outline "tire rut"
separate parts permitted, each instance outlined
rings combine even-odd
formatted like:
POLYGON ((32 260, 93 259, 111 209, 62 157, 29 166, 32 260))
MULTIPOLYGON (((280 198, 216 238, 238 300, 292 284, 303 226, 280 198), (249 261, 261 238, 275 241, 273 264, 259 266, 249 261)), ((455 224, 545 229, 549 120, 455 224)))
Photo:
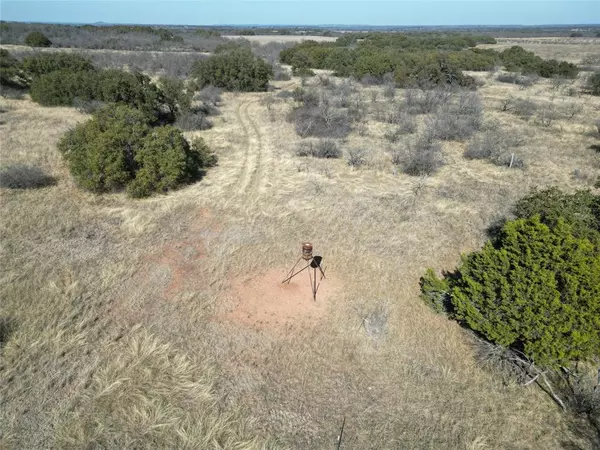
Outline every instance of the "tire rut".
POLYGON ((257 144, 255 148, 256 152, 256 156, 255 165, 251 174, 251 179, 249 184, 250 190, 248 193, 255 195, 259 195, 264 181, 264 173, 265 169, 264 158, 264 147, 261 133, 259 127, 248 111, 249 107, 245 108, 245 118, 250 126, 253 134, 255 135, 257 144))
POLYGON ((259 194, 261 186, 263 183, 264 164, 263 159, 263 146, 262 137, 258 126, 251 116, 248 110, 252 102, 242 102, 236 112, 237 118, 242 128, 246 143, 245 144, 244 158, 238 179, 236 188, 238 194, 255 196, 259 194))
POLYGON ((242 102, 238 107, 236 111, 236 115, 243 131, 245 142, 245 147, 243 161, 239 175, 237 176, 236 189, 238 193, 244 193, 248 184, 250 174, 250 170, 249 162, 251 150, 251 142, 250 133, 246 121, 244 120, 242 110, 248 107, 248 102, 242 102))

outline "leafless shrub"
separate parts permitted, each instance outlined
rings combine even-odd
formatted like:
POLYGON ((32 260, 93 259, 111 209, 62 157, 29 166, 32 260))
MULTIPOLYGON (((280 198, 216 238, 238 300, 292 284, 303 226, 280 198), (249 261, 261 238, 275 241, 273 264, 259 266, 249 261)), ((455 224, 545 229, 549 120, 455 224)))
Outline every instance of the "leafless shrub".
POLYGON ((600 53, 595 53, 597 54, 592 54, 588 55, 582 59, 581 64, 583 66, 588 66, 593 68, 590 71, 600 66, 600 53))
POLYGON ((417 124, 414 118, 408 114, 404 113, 396 117, 396 123, 398 131, 404 134, 409 134, 417 132, 417 124))
POLYGON ((318 81, 319 85, 326 88, 330 88, 335 87, 335 81, 332 80, 329 76, 325 75, 318 75, 318 81))
POLYGON ((100 101, 94 100, 83 100, 76 97, 73 102, 73 107, 78 111, 85 114, 92 114, 98 110, 105 106, 105 103, 100 101))
POLYGON ((571 120, 573 119, 583 111, 583 107, 580 103, 576 102, 568 102, 561 106, 562 114, 568 119, 566 120, 571 120))
POLYGON ((481 133, 477 135, 469 142, 466 150, 464 156, 469 159, 484 159, 489 161, 496 165, 502 166, 519 167, 525 166, 523 160, 514 153, 514 149, 519 147, 524 144, 524 139, 519 136, 513 131, 507 131, 502 129, 496 125, 492 125, 481 133))
POLYGON ((367 74, 360 80, 361 84, 365 85, 366 86, 376 86, 381 84, 383 81, 379 78, 369 74, 367 74))
POLYGON ((535 122, 540 125, 547 128, 551 127, 556 119, 558 118, 558 114, 553 107, 543 108, 539 109, 536 115, 535 122))
POLYGON ((214 106, 218 106, 221 101, 221 89, 214 86, 209 85, 202 89, 197 95, 198 99, 206 103, 214 106))
POLYGON ((292 93, 295 101, 301 103, 306 107, 314 107, 318 106, 323 101, 329 103, 327 96, 326 96, 314 89, 296 88, 292 93))
POLYGON ((323 139, 325 140, 320 140, 316 143, 314 156, 318 158, 340 158, 342 155, 342 153, 335 141, 327 139, 323 139))
POLYGON ((153 75, 167 76, 174 78, 184 78, 190 75, 192 65, 197 61, 201 59, 207 58, 207 56, 193 52, 186 52, 164 51, 157 52, 149 51, 132 51, 124 52, 95 50, 93 51, 77 49, 73 49, 72 52, 81 56, 91 59, 95 66, 99 68, 106 68, 123 70, 125 68, 134 71, 138 71, 153 75))
POLYGON ((323 139, 315 142, 313 141, 303 141, 297 144, 295 151, 296 156, 305 157, 312 157, 329 159, 330 158, 339 158, 343 155, 335 141, 327 139, 323 139))
POLYGON ((371 101, 372 103, 376 103, 378 99, 379 92, 375 89, 373 89, 372 91, 371 89, 370 95, 371 101))
POLYGON ((291 80, 292 76, 290 72, 281 66, 279 65, 275 65, 274 68, 274 75, 273 79, 276 81, 287 81, 291 80))
POLYGON ((364 328, 365 333, 372 339, 378 339, 382 338, 387 334, 389 317, 390 313, 389 301, 381 299, 375 299, 377 300, 366 302, 363 304, 358 305, 355 309, 361 321, 361 328, 364 328))
POLYGON ((425 90, 417 89, 406 89, 404 97, 405 102, 404 103, 407 112, 411 114, 429 114, 435 112, 440 107, 448 103, 452 97, 452 92, 447 88, 437 87, 439 88, 425 90))
POLYGON ((362 121, 357 123, 354 128, 356 132, 357 132, 359 136, 366 136, 370 133, 369 132, 368 122, 365 120, 362 121))
POLYGON ((535 114, 538 109, 538 105, 534 102, 532 100, 515 98, 513 101, 512 112, 518 116, 524 119, 529 119, 535 114))
POLYGON ((394 100, 396 95, 396 88, 394 84, 392 83, 386 83, 383 89, 383 96, 390 102, 394 100))
POLYGON ((364 149, 358 147, 348 148, 346 158, 348 163, 351 167, 358 168, 366 163, 366 153, 364 149))
POLYGON ((22 90, 4 86, 0 86, 0 95, 4 98, 15 100, 21 100, 25 98, 25 91, 22 90))
POLYGON ((363 121, 367 117, 368 109, 362 97, 358 95, 352 98, 348 107, 348 113, 349 117, 352 121, 359 122, 363 121))
POLYGON ((523 384, 528 382, 531 378, 521 365, 515 363, 515 359, 513 355, 513 351, 509 349, 482 339, 476 338, 475 345, 476 353, 476 357, 481 366, 486 369, 502 378, 505 384, 514 383, 523 384))
POLYGON ((526 76, 516 73, 500 73, 496 78, 497 81, 504 83, 508 83, 517 85, 523 88, 532 86, 536 82, 538 78, 534 76, 526 76))
POLYGON ((270 64, 275 66, 279 58, 281 52, 294 44, 288 43, 271 41, 266 43, 261 44, 254 42, 251 43, 253 53, 258 56, 266 60, 270 64))
POLYGON ((189 111, 180 115, 175 122, 175 126, 179 127, 182 131, 187 131, 206 130, 212 128, 213 124, 202 111, 189 111))
POLYGON ((297 134, 304 138, 309 136, 330 138, 344 138, 351 132, 350 121, 348 115, 342 111, 336 111, 331 108, 302 106, 292 110, 288 116, 288 120, 294 124, 297 134))
POLYGON ((562 88, 573 83, 573 80, 566 78, 565 78, 558 76, 553 76, 551 80, 551 89, 554 90, 562 90, 562 88))
POLYGON ((384 138, 389 141, 393 143, 397 142, 403 135, 415 133, 417 130, 417 125, 414 117, 409 115, 405 113, 403 113, 395 118, 395 126, 393 130, 389 130, 384 134, 384 138))
POLYGON ((300 157, 304 157, 313 156, 314 150, 314 143, 311 141, 306 140, 308 141, 302 141, 297 144, 295 148, 295 155, 300 157))
POLYGON ((457 103, 456 108, 456 112, 461 115, 471 115, 478 116, 482 114, 483 110, 483 106, 480 98, 478 94, 474 92, 468 91, 461 91, 459 94, 457 103))
POLYGON ((392 143, 394 143, 398 142, 403 134, 403 133, 398 132, 397 128, 392 130, 388 130, 384 133, 383 138, 392 143))
POLYGON ((286 100, 292 98, 294 98, 294 93, 291 91, 285 90, 281 90, 275 94, 277 98, 282 98, 280 99, 286 100))
POLYGON ((482 106, 479 97, 476 93, 468 92, 464 92, 459 95, 456 104, 448 103, 443 105, 434 116, 428 119, 427 124, 427 131, 434 139, 449 140, 463 140, 470 137, 481 128, 482 122, 482 106))
POLYGON ((344 79, 341 83, 334 85, 333 90, 334 95, 337 97, 337 107, 345 108, 349 106, 351 101, 352 95, 356 93, 357 91, 356 87, 352 81, 348 79, 344 79))
POLYGON ((501 111, 505 112, 509 112, 513 110, 515 105, 515 100, 513 96, 509 96, 501 100, 500 109, 501 111))
POLYGON ((417 176, 430 175, 434 173, 446 163, 442 153, 442 147, 440 143, 433 140, 430 136, 422 135, 411 141, 408 141, 404 149, 394 152, 393 157, 393 162, 402 166, 403 172, 413 176, 417 176))
POLYGON ((12 165, 0 170, 0 187, 11 189, 31 189, 49 186, 55 184, 54 178, 46 174, 43 170, 38 167, 26 165, 12 165))
POLYGON ((272 95, 267 95, 263 97, 262 97, 260 101, 261 105, 265 106, 266 110, 270 112, 272 109, 273 105, 277 102, 276 98, 272 95))

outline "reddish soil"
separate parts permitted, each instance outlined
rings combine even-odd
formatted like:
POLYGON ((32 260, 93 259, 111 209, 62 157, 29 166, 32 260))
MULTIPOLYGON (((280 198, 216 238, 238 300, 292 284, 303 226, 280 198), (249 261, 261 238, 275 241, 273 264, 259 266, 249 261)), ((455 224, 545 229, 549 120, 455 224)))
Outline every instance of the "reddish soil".
POLYGON ((311 322, 315 322, 325 314, 329 302, 333 295, 339 289, 339 284, 330 274, 322 282, 318 290, 316 302, 313 298, 308 275, 306 271, 298 275, 288 284, 282 284, 282 280, 286 277, 286 269, 272 269, 249 280, 239 280, 234 283, 231 293, 236 303, 233 309, 224 317, 228 320, 258 328, 286 327, 297 325, 305 325, 311 322))
POLYGON ((153 248, 142 258, 140 268, 125 285, 115 305, 114 313, 121 320, 131 323, 136 323, 154 314, 160 314, 160 310, 165 302, 176 302, 204 289, 207 281, 205 275, 206 247, 203 238, 215 232, 208 222, 212 218, 207 211, 201 211, 197 218, 180 240, 171 241, 159 247, 153 248))

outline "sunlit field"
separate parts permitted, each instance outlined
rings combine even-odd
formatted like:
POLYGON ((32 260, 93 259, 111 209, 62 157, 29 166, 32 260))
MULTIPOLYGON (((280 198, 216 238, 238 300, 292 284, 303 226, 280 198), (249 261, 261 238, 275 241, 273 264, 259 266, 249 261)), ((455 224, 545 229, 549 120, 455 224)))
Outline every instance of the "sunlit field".
MULTIPOLYGON (((72 107, 42 107, 29 99, 0 98, 1 165, 28 164, 42 168, 55 182, 39 189, 0 189, 0 447, 9 449, 61 448, 335 449, 344 423, 343 449, 595 449, 598 444, 596 431, 581 417, 564 411, 533 383, 525 387, 499 376, 481 363, 476 338, 456 322, 432 311, 419 297, 419 279, 428 267, 452 271, 463 253, 479 249, 487 239, 486 228, 509 213, 515 202, 535 187, 557 186, 565 190, 592 189, 600 171, 600 154, 591 147, 598 144, 600 99, 582 91, 587 71, 567 82, 538 78, 528 86, 497 81, 503 71, 469 72, 479 84, 469 101, 481 103, 483 124, 474 137, 500 129, 517 140, 502 164, 462 156, 472 139, 441 141, 444 164, 431 176, 413 177, 402 172, 394 162, 395 153, 422 130, 433 113, 408 114, 412 93, 403 88, 386 95, 383 86, 368 86, 319 71, 317 76, 270 82, 269 93, 224 93, 210 130, 186 131, 186 137, 201 136, 220 159, 201 181, 164 195, 135 200, 122 193, 94 194, 77 188, 56 147, 63 134, 91 116, 72 107), (327 97, 335 109, 354 104, 363 114, 346 137, 335 140, 341 158, 300 157, 302 146, 320 139, 300 137, 288 116, 295 103, 290 93, 301 86, 327 97), (314 302, 306 272, 284 285, 280 283, 298 258, 303 241, 311 241, 327 273, 314 302), (393 135, 401 123, 387 118, 400 108, 413 130, 393 135)), ((600 39, 544 43, 522 44, 545 58, 565 59, 597 68, 600 39)), ((458 102, 462 93, 453 91, 444 102, 458 102)), ((248 37, 266 43, 264 35, 248 37)))

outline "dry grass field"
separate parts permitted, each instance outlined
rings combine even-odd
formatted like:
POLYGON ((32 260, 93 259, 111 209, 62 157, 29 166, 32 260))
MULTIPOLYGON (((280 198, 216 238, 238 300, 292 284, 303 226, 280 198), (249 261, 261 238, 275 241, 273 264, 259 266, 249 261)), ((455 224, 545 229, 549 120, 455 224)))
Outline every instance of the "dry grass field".
MULTIPOLYGON (((364 130, 351 133, 341 148, 364 148, 367 162, 355 169, 344 161, 297 157, 292 150, 300 139, 285 118, 293 102, 278 97, 270 114, 262 103, 267 94, 226 94, 212 130, 198 132, 219 155, 219 163, 201 182, 167 195, 136 201, 119 194, 97 196, 78 190, 55 149, 61 134, 88 117, 70 108, 43 108, 27 100, 0 99, 1 165, 20 163, 38 165, 57 179, 56 185, 34 190, 0 190, 0 327, 0 448, 29 449, 55 448, 334 449, 345 418, 342 449, 593 449, 598 441, 583 420, 564 413, 534 385, 523 387, 498 377, 478 363, 472 337, 456 323, 432 312, 419 298, 419 278, 427 267, 453 269, 463 253, 481 247, 488 224, 508 213, 514 202, 534 187, 590 188, 600 171, 599 154, 588 148, 598 140, 591 134, 600 115, 600 99, 580 94, 571 96, 545 79, 526 89, 498 82, 486 74, 475 74, 485 83, 480 89, 487 123, 493 121, 526 141, 517 151, 527 167, 515 170, 462 157, 465 143, 443 143, 446 165, 433 177, 417 178, 400 173, 391 162, 392 145, 382 137, 390 126, 372 119, 375 109, 390 107, 381 94, 371 103, 371 88, 357 88, 370 110, 364 130), (282 288, 280 281, 297 258, 301 241, 311 240, 328 273, 315 304, 305 276, 282 288), (534 101, 541 111, 550 109, 560 112, 547 127, 533 116, 527 120, 500 109, 508 96, 534 101)), ((301 80, 273 83, 277 91, 292 90, 301 80)), ((394 101, 402 102, 402 89, 394 101)))
POLYGON ((590 56, 596 56, 596 59, 600 53, 600 38, 549 38, 497 38, 497 44, 485 44, 477 46, 483 48, 491 48, 500 51, 515 45, 520 46, 535 53, 539 56, 545 59, 553 59, 563 60, 574 63, 578 63, 590 56))

